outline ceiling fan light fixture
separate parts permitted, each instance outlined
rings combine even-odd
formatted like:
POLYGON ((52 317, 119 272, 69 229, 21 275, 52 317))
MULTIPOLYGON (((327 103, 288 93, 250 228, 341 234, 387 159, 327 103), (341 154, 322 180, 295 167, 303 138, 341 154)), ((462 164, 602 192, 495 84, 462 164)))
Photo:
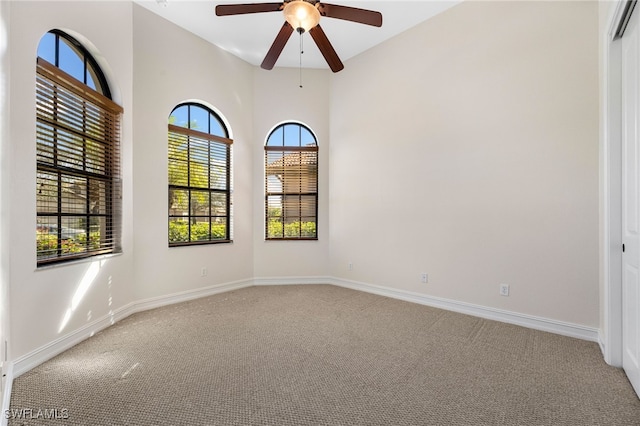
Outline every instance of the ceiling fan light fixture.
POLYGON ((295 29, 299 32, 306 32, 318 25, 320 18, 320 14, 318 10, 314 5, 304 0, 292 0, 286 4, 283 11, 286 21, 295 29))

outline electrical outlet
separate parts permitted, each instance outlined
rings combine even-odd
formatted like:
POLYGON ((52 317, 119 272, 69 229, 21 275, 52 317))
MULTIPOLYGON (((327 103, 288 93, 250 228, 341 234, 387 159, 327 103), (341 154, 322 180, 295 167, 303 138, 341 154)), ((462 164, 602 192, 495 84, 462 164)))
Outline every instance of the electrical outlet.
POLYGON ((348 264, 348 270, 351 271, 353 270, 353 264, 354 263, 350 262, 348 264))
POLYGON ((207 269, 208 268, 204 267, 202 268, 201 269, 201 277, 203 277, 207 276, 207 269))
POLYGON ((507 284, 500 284, 500 289, 499 291, 501 296, 509 296, 510 286, 507 284))
POLYGON ((426 273, 421 273, 421 283, 428 283, 428 274, 426 273))

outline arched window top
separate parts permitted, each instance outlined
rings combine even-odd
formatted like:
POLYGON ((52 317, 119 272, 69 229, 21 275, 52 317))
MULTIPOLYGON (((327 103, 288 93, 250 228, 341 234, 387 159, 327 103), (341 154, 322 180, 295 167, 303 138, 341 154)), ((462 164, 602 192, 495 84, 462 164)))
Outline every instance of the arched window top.
POLYGON ((111 94, 104 74, 93 57, 83 45, 74 38, 60 30, 51 30, 42 37, 39 43, 37 53, 38 57, 45 60, 84 84, 94 90, 111 99, 111 94))
POLYGON ((169 117, 169 124, 190 129, 217 136, 228 138, 229 134, 227 129, 222 120, 216 113, 209 108, 203 105, 195 103, 183 103, 174 108, 169 117))
POLYGON ((317 141, 313 133, 309 128, 302 124, 293 122, 287 122, 279 125, 272 130, 267 139, 266 146, 277 147, 317 147, 317 141))

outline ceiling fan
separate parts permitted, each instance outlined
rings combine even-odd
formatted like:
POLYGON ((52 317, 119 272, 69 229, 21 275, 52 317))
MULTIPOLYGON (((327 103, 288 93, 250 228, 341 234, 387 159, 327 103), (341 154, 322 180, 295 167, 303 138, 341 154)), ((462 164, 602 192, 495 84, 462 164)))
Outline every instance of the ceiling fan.
POLYGON ((283 11, 285 17, 285 21, 263 61, 261 67, 268 70, 272 69, 294 30, 301 34, 308 31, 333 72, 341 71, 344 66, 319 23, 321 16, 344 20, 378 27, 382 26, 382 16, 379 12, 359 8, 322 3, 318 0, 284 0, 284 2, 244 4, 229 4, 216 6, 216 15, 220 16, 283 11))

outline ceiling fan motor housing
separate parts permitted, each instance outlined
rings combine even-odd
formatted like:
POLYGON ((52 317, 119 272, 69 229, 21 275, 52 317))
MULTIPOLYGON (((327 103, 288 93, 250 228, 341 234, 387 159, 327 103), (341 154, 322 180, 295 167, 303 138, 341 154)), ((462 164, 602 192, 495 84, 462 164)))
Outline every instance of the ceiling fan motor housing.
POLYGON ((284 5, 283 13, 287 22, 301 34, 318 25, 320 18, 320 14, 315 4, 305 0, 291 0, 284 5))

